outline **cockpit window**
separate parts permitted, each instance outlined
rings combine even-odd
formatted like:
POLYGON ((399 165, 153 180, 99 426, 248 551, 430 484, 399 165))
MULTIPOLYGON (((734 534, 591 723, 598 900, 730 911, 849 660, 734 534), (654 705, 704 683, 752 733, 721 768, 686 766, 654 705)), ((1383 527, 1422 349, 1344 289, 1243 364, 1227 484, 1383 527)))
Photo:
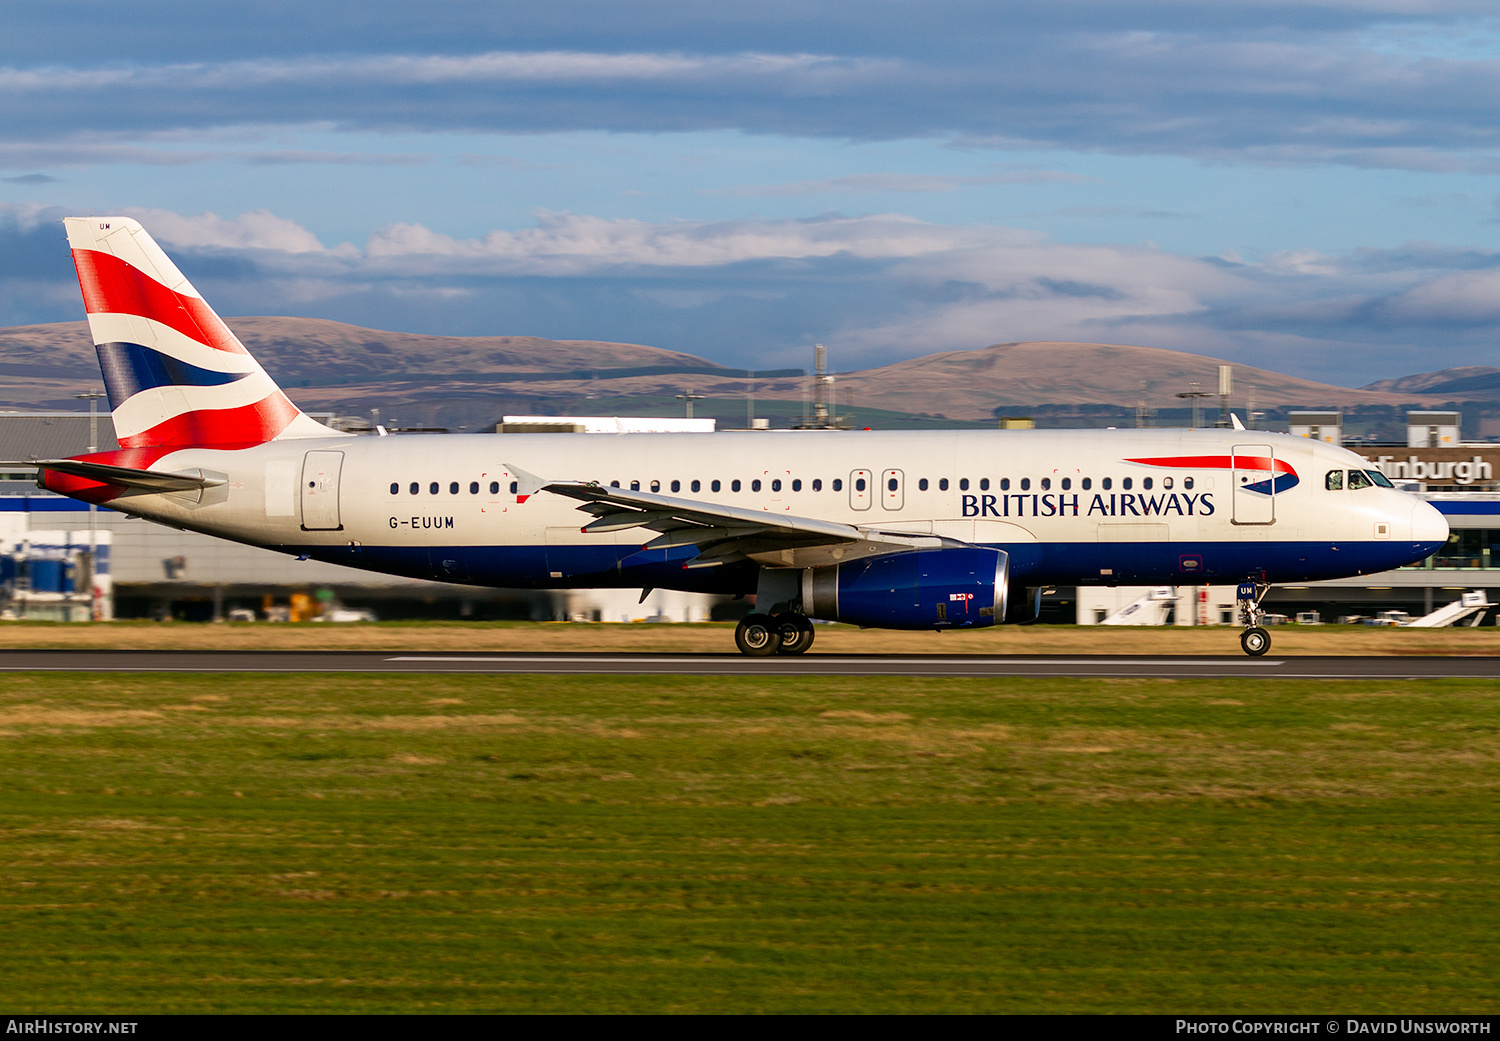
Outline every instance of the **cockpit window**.
POLYGON ((1382 487, 1393 488, 1394 486, 1390 480, 1379 470, 1365 471, 1373 482, 1378 486, 1382 487))
POLYGON ((1350 470, 1348 473, 1348 489, 1353 490, 1374 486, 1372 480, 1366 475, 1364 471, 1356 470, 1350 470))
POLYGON ((1343 480, 1344 474, 1342 470, 1334 470, 1327 472, 1325 478, 1325 490, 1338 491, 1343 489, 1343 480))

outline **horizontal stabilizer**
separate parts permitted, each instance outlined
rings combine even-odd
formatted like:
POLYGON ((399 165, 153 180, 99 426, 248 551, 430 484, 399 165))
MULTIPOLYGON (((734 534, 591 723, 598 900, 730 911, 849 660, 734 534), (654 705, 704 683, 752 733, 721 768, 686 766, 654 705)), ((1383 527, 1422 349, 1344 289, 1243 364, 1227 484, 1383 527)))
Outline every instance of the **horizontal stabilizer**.
POLYGON ((227 476, 197 469, 175 472, 161 472, 67 459, 55 460, 41 460, 26 465, 109 484, 118 485, 145 492, 171 492, 190 491, 221 486, 227 483, 227 476))

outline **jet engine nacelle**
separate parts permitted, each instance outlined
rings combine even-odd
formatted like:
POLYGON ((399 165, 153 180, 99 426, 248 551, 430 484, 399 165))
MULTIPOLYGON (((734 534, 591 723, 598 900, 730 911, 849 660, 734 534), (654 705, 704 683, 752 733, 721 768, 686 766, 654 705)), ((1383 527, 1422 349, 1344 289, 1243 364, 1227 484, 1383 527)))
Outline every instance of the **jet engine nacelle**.
POLYGON ((900 552, 805 571, 802 576, 801 611, 809 617, 890 629, 930 629, 986 627, 1005 619, 1009 580, 1007 552, 992 549, 968 547, 900 552))

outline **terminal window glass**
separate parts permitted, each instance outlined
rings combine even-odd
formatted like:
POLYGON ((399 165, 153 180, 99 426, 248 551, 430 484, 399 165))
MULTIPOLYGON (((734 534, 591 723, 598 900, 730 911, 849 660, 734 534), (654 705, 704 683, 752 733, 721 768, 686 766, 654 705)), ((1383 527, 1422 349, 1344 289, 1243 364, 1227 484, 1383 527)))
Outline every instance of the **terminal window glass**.
POLYGON ((1325 486, 1326 490, 1338 491, 1343 489, 1343 470, 1328 471, 1325 477, 1325 486))

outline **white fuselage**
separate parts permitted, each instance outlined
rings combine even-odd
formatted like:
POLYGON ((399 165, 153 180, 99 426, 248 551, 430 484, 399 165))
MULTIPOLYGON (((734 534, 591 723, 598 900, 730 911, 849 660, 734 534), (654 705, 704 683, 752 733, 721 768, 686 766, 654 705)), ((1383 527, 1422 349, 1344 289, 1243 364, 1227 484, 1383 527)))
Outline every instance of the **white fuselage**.
POLYGON ((496 586, 645 586, 739 592, 754 591, 756 565, 686 570, 692 550, 640 552, 656 533, 636 528, 587 535, 577 500, 545 492, 518 501, 511 465, 553 481, 591 481, 681 498, 1005 548, 1014 574, 1030 585, 1238 581, 1251 574, 1281 583, 1368 573, 1413 562, 1431 553, 1448 535, 1442 515, 1411 495, 1388 487, 1329 488, 1328 472, 1367 469, 1360 456, 1318 441, 1253 431, 1165 429, 1104 431, 759 432, 700 434, 390 436, 281 440, 239 450, 185 449, 163 456, 151 469, 223 473, 224 487, 189 493, 127 494, 108 505, 149 519, 226 538, 377 571, 496 586))

